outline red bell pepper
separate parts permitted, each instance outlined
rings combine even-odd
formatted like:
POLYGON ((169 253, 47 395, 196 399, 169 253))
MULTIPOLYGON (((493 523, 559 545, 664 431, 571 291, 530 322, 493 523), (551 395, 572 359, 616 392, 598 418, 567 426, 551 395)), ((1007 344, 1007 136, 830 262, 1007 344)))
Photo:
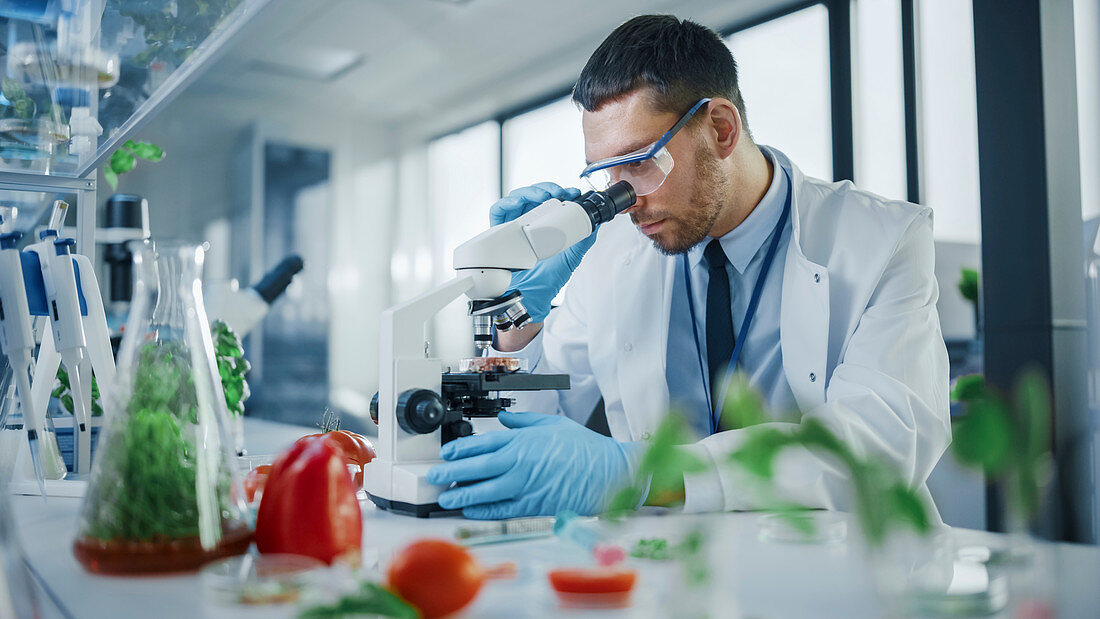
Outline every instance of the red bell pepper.
POLYGON ((362 519, 355 488, 342 453, 326 441, 303 441, 293 445, 274 462, 263 492, 257 516, 255 540, 260 553, 287 553, 311 556, 331 564, 337 558, 358 566, 362 539, 362 519))

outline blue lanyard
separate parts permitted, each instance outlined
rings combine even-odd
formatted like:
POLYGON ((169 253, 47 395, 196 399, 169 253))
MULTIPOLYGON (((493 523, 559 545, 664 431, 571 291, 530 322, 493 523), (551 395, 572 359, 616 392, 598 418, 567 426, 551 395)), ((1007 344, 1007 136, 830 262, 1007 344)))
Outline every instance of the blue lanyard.
MULTIPOLYGON (((727 367, 721 395, 717 404, 711 402, 711 389, 705 389, 708 408, 710 412, 711 435, 717 432, 721 406, 724 402, 729 384, 729 374, 735 370, 753 318, 755 314, 764 285, 777 251, 782 234, 782 230, 787 221, 792 204, 792 182, 789 174, 783 169, 787 182, 787 189, 783 211, 772 233, 772 238, 746 311, 746 315, 736 341, 734 349, 727 367)), ((697 331, 690 271, 687 256, 685 252, 682 262, 691 320, 691 328, 697 351, 697 358, 704 385, 707 383, 707 373, 703 367, 703 353, 697 331)))

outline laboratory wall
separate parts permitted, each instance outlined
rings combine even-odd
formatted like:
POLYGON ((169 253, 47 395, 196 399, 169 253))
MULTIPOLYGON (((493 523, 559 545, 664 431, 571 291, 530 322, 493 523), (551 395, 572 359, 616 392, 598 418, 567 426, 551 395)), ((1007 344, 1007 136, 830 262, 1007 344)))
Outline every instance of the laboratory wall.
MULTIPOLYGON (((209 241, 206 271, 208 283, 237 277, 243 286, 255 282, 257 275, 272 267, 282 256, 268 256, 242 270, 231 257, 235 254, 252 255, 254 238, 232 222, 248 221, 250 205, 241 197, 242 171, 238 162, 242 151, 255 140, 326 151, 332 155, 327 208, 297 223, 318 228, 328 244, 328 267, 324 272, 329 300, 328 375, 331 405, 366 420, 370 399, 377 388, 378 362, 378 315, 391 303, 391 255, 396 242, 391 231, 397 213, 397 165, 384 156, 392 144, 386 129, 355 121, 355 132, 346 131, 353 121, 338 114, 322 114, 281 102, 260 106, 247 99, 237 100, 230 96, 185 93, 139 132, 142 139, 159 144, 168 155, 157 164, 143 163, 120 179, 118 191, 146 196, 150 201, 150 222, 153 235, 209 241)), ((312 425, 324 411, 304 410, 296 421, 312 425)), ((289 300, 305 292, 292 284, 285 295, 289 300)), ((306 263, 305 270, 324 268, 306 263)), ((99 186, 109 187, 102 178, 99 186)))

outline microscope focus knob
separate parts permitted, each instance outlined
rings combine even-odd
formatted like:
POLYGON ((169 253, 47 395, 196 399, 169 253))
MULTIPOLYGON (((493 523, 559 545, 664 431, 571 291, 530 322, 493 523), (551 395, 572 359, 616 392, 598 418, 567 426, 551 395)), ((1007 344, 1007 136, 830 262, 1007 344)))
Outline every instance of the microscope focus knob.
POLYGON ((436 430, 442 422, 446 410, 438 394, 428 389, 415 389, 403 392, 399 398, 397 406, 396 415, 399 426, 408 433, 415 434, 427 434, 436 430))
POLYGON ((373 396, 370 405, 369 409, 370 417, 375 424, 378 425, 378 404, 379 394, 377 391, 373 396))

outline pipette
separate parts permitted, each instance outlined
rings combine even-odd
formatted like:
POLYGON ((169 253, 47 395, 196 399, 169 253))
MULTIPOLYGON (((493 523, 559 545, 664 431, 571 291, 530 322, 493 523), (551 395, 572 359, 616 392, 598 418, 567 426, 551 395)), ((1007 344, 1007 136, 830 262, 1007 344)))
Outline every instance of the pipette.
MULTIPOLYGON (((75 470, 79 473, 90 472, 90 369, 86 354, 87 343, 82 322, 79 300, 79 293, 71 251, 75 244, 74 239, 59 239, 57 229, 51 227, 40 234, 41 241, 28 247, 28 251, 37 253, 40 261, 55 350, 60 353, 61 362, 68 374, 73 397, 74 413, 74 434, 78 437, 75 470)), ((51 216, 50 226, 60 226, 67 204, 58 200, 51 216)))
POLYGON ((0 236, 0 344, 9 361, 27 432, 32 465, 40 491, 45 496, 45 474, 41 459, 43 455, 40 439, 43 431, 44 412, 35 409, 31 392, 32 354, 35 344, 20 255, 17 243, 22 236, 21 232, 10 232, 0 236))

